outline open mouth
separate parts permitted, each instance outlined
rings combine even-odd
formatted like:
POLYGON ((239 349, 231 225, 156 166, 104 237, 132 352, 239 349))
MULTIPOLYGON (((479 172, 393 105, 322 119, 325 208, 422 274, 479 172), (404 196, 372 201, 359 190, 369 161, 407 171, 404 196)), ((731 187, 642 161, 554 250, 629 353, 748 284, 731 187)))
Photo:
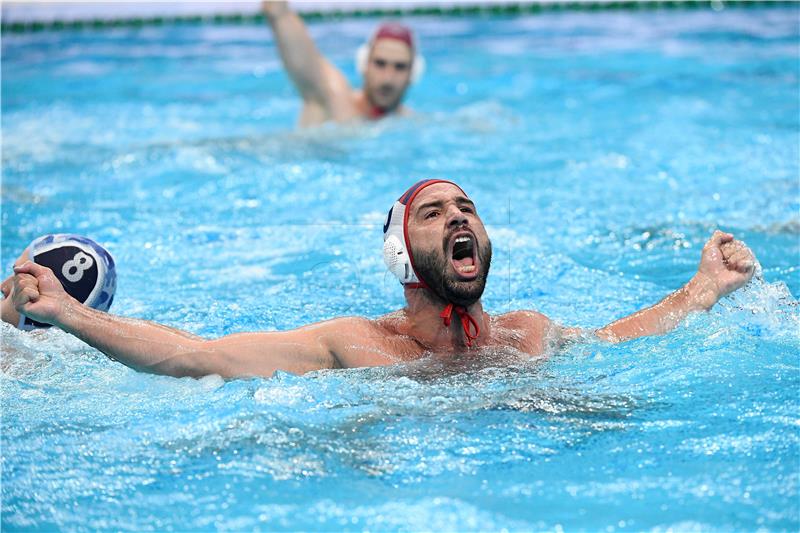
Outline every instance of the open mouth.
POLYGON ((477 263, 475 255, 476 247, 474 237, 470 234, 463 233, 454 237, 451 241, 451 262, 456 272, 463 278, 474 278, 477 274, 477 263))

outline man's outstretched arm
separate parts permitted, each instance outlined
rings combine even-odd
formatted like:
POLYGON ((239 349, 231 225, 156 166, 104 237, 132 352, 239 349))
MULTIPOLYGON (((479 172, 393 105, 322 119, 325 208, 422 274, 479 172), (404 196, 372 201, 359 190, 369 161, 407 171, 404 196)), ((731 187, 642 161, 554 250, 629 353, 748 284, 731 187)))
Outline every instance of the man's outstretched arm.
POLYGON ((291 10, 287 1, 262 1, 262 9, 274 34, 284 66, 305 102, 315 102, 327 108, 336 92, 349 92, 350 86, 342 74, 324 58, 317 48, 301 18, 291 10))
POLYGON ((72 334, 116 360, 137 370, 179 377, 218 374, 224 377, 271 376, 277 369, 299 374, 313 370, 336 367, 338 363, 332 349, 333 339, 348 330, 347 318, 334 320, 291 331, 235 334, 214 340, 209 340, 147 321, 119 317, 95 310, 83 305, 67 294, 51 270, 29 260, 15 267, 14 285, 11 297, 17 310, 38 321, 52 324, 72 334))
POLYGON ((743 286, 752 278, 756 262, 753 254, 743 242, 734 240, 731 234, 716 231, 704 246, 697 274, 684 286, 671 294, 655 305, 618 320, 596 331, 598 338, 613 342, 619 342, 644 336, 664 334, 679 325, 687 315, 693 312, 708 310, 721 298, 743 286))

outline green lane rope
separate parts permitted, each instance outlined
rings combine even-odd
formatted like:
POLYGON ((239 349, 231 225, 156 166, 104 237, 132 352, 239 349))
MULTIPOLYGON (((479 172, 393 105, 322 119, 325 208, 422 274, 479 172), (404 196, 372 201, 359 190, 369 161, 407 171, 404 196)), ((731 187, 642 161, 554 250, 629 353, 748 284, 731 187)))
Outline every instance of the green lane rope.
MULTIPOLYGON (((468 16, 504 16, 564 11, 591 11, 681 9, 718 9, 722 8, 792 6, 800 8, 800 3, 792 0, 743 0, 724 2, 720 0, 661 0, 649 1, 623 0, 599 1, 583 2, 567 1, 540 3, 513 3, 440 7, 434 6, 383 9, 379 8, 310 12, 300 13, 304 19, 310 21, 339 20, 349 18, 422 16, 445 16, 449 17, 468 16)), ((58 21, 2 22, 0 29, 1 33, 24 33, 46 31, 98 29, 127 27, 136 28, 146 26, 215 24, 222 25, 264 24, 263 14, 218 14, 206 16, 166 16, 120 19, 101 19, 58 21)))

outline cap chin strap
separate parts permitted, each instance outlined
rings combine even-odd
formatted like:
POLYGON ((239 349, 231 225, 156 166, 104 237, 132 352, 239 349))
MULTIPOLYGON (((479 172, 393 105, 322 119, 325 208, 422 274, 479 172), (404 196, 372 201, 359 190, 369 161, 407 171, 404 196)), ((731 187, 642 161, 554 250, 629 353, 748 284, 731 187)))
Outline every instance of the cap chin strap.
POLYGON ((472 347, 472 341, 480 335, 480 330, 478 325, 474 318, 469 313, 465 307, 456 305, 449 303, 440 314, 444 324, 447 328, 451 325, 452 312, 454 311, 458 314, 465 335, 467 347, 472 347), (471 328, 474 328, 474 334, 471 333, 471 328))
MULTIPOLYGON (((448 303, 439 315, 442 320, 445 327, 449 327, 452 321, 452 316, 453 310, 458 315, 464 332, 467 346, 472 348, 472 341, 480 336, 480 329, 478 323, 470 314, 464 306, 456 305, 452 303, 448 303), (474 335, 472 332, 474 329, 474 335)), ((416 289, 426 289, 431 290, 424 281, 420 279, 420 281, 415 283, 410 283, 404 284, 405 287, 416 289)))
POLYGON ((371 102, 367 101, 368 109, 367 114, 370 119, 377 119, 385 117, 389 112, 388 110, 382 109, 373 105, 371 102))

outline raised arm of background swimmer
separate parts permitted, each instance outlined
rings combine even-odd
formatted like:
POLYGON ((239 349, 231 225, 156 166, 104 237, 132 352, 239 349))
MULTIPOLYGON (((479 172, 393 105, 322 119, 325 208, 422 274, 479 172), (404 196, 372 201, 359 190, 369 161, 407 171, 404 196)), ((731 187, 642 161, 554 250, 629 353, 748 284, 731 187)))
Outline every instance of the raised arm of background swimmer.
POLYGON ((351 88, 343 74, 326 60, 318 50, 301 18, 289 8, 288 3, 284 1, 264 1, 261 7, 275 36, 284 66, 304 100, 318 103, 330 110, 336 96, 349 96, 351 88))
POLYGON ((213 340, 207 340, 184 332, 146 321, 123 318, 98 311, 81 304, 67 294, 51 270, 29 260, 14 268, 15 273, 12 299, 17 310, 35 320, 52 324, 84 341, 112 358, 137 370, 179 377, 218 374, 224 377, 257 376, 271 376, 277 369, 297 373, 339 366, 336 353, 346 353, 345 346, 368 334, 366 320, 355 318, 341 318, 290 331, 236 334, 213 340))
POLYGON ((704 246, 698 271, 688 283, 653 306, 618 320, 596 331, 597 337, 613 342, 618 342, 645 336, 663 334, 675 328, 691 312, 709 310, 721 298, 743 286, 752 278, 756 262, 753 254, 743 242, 734 240, 731 234, 716 231, 704 246))

